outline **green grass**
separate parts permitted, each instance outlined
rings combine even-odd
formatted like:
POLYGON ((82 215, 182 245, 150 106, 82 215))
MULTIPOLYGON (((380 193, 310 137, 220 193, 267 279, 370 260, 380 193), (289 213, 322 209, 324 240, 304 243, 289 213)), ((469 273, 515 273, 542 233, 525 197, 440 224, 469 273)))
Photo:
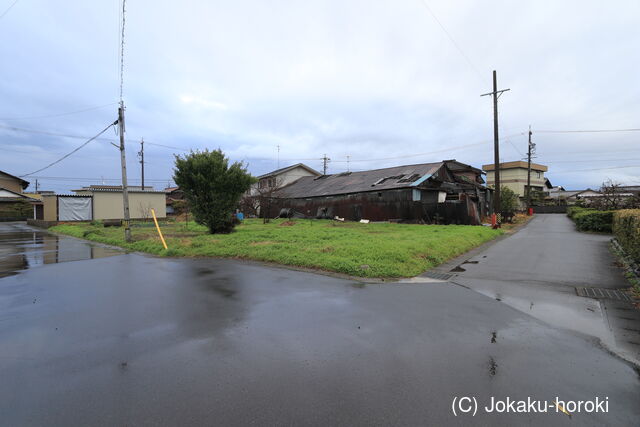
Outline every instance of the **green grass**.
POLYGON ((187 228, 184 223, 168 222, 162 223, 161 227, 169 248, 164 250, 154 227, 150 224, 132 224, 133 243, 125 243, 123 229, 87 223, 57 225, 49 230, 56 232, 90 240, 163 256, 207 256, 248 259, 271 262, 293 266, 313 268, 364 277, 411 277, 419 274, 500 235, 502 231, 480 226, 436 225, 415 225, 384 223, 369 224, 353 223, 341 223, 328 220, 296 220, 290 225, 283 220, 273 220, 267 224, 262 224, 262 220, 250 219, 243 222, 232 234, 208 235, 205 228, 190 222, 187 228))

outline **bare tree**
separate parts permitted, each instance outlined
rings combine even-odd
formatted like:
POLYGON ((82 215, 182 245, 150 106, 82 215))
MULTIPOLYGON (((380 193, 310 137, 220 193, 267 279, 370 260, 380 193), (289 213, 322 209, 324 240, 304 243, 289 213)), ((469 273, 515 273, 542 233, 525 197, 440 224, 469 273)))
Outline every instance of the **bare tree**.
POLYGON ((606 210, 614 210, 622 208, 624 200, 620 186, 620 184, 609 179, 603 183, 600 189, 601 197, 599 197, 597 201, 594 201, 594 205, 599 209, 606 210))
POLYGON ((148 203, 139 202, 139 206, 141 217, 145 222, 149 220, 150 220, 151 216, 151 205, 152 204, 148 203))
POLYGON ((240 204, 242 209, 247 213, 262 217, 263 219, 263 223, 268 223, 274 215, 272 211, 273 199, 277 191, 282 188, 284 183, 282 177, 265 177, 253 186, 243 197, 240 204))

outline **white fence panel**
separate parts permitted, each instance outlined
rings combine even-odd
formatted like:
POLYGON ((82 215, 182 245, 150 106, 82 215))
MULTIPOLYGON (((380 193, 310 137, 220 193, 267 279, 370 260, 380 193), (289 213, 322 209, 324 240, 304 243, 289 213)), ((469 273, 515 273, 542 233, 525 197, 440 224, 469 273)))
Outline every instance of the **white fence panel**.
POLYGON ((92 197, 70 197, 58 196, 58 221, 88 221, 93 219, 92 210, 92 197))

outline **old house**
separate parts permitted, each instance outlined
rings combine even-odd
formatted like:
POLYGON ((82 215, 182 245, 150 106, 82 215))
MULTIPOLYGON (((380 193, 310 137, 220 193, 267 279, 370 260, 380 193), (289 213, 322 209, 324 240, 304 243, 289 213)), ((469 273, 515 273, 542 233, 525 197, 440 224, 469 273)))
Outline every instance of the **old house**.
POLYGON ((273 193, 283 187, 291 184, 304 177, 316 177, 321 176, 321 173, 302 163, 298 163, 293 165, 278 169, 263 175, 257 176, 257 181, 244 195, 240 203, 240 208, 245 215, 250 216, 265 216, 269 217, 273 215, 272 197, 273 193))
POLYGON ((487 212, 490 200, 490 191, 483 184, 482 171, 454 160, 449 160, 441 162, 409 165, 358 172, 346 172, 330 175, 306 176, 275 191, 271 197, 276 211, 288 216, 324 218, 338 217, 357 221, 364 219, 375 221, 395 220, 413 222, 468 224, 480 224, 482 218, 487 212))
POLYGON ((166 214, 177 214, 179 210, 178 208, 180 203, 185 200, 184 193, 179 187, 168 187, 164 188, 165 196, 166 214))
POLYGON ((261 175, 257 177, 258 181, 250 190, 251 195, 255 195, 259 193, 263 193, 270 190, 274 190, 283 187, 292 183, 303 177, 317 177, 322 175, 321 173, 302 163, 297 164, 275 170, 266 174, 261 175))
POLYGON ((29 182, 23 179, 5 172, 0 171, 0 188, 6 190, 10 191, 14 193, 20 194, 29 186, 29 182))
POLYGON ((5 221, 25 220, 31 216, 32 208, 30 203, 34 199, 22 192, 29 186, 29 182, 25 180, 0 170, 0 220, 5 221))

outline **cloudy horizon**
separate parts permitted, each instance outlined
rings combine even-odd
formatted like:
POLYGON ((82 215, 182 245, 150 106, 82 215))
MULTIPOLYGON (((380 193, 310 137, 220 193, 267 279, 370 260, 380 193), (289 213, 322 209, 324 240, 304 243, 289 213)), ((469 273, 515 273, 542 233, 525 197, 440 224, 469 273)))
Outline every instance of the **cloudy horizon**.
MULTIPOLYGON (((639 2, 449 2, 432 0, 268 2, 128 1, 126 17, 124 94, 126 109, 127 162, 130 185, 140 185, 139 140, 145 138, 145 183, 161 189, 171 182, 174 153, 183 154, 192 149, 221 149, 234 161, 245 161, 254 176, 300 161, 320 171, 325 153, 330 159, 328 173, 455 159, 478 167, 493 162, 493 118, 491 98, 479 96, 491 90, 491 71, 497 69, 499 89, 510 88, 500 99, 501 162, 520 160, 526 155, 529 124, 537 147, 536 163, 548 165, 550 182, 568 189, 597 188, 607 178, 628 185, 640 185, 639 132, 557 133, 544 131, 613 130, 640 128, 638 30, 639 2)), ((84 143, 82 137, 92 137, 116 119, 119 90, 119 0, 97 2, 20 0, 0 20, 1 51, 5 65, 0 72, 0 133, 3 154, 0 170, 19 176, 40 169, 84 143)), ((119 152, 108 141, 118 142, 112 130, 63 161, 26 179, 34 184, 37 176, 41 189, 62 192, 89 184, 118 184, 120 173, 119 152)), ((0 0, 0 14, 14 1, 0 0)))

